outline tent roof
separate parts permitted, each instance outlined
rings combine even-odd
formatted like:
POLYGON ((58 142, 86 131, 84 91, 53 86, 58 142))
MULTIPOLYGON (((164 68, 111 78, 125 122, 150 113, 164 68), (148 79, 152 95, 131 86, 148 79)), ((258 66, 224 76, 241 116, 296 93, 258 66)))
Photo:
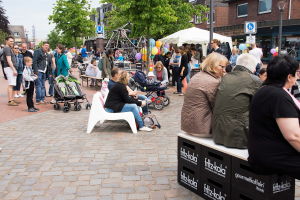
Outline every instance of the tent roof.
MULTIPOLYGON (((211 41, 209 39, 210 33, 209 31, 197 28, 196 27, 192 27, 192 28, 182 30, 172 34, 164 38, 160 39, 161 42, 166 43, 170 43, 177 44, 177 46, 180 46, 185 43, 190 44, 204 44, 209 45, 207 44, 211 41)), ((232 48, 232 41, 231 37, 227 37, 216 33, 213 33, 213 39, 217 39, 220 40, 221 43, 226 42, 228 42, 232 48)))

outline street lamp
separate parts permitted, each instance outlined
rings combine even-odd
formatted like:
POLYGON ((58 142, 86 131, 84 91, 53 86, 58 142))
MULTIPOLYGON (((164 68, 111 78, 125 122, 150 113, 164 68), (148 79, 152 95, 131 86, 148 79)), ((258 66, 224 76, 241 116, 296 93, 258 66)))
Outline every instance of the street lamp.
POLYGON ((286 1, 279 1, 278 4, 277 3, 280 12, 280 16, 279 27, 279 42, 278 51, 278 55, 282 54, 281 53, 281 49, 282 35, 282 21, 283 11, 286 4, 286 1))

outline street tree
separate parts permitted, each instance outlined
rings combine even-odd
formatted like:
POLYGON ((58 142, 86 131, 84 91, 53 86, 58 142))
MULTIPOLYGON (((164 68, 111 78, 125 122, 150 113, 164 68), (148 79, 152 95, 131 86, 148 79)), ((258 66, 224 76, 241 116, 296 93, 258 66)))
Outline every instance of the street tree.
POLYGON ((7 36, 9 35, 5 32, 3 32, 0 28, 0 44, 5 44, 5 40, 6 36, 7 36))
MULTIPOLYGON (((10 29, 9 31, 8 26, 10 23, 7 16, 6 15, 5 11, 6 13, 6 11, 2 5, 0 5, 0 28, 2 31, 3 32, 9 34, 11 34, 10 29)), ((0 0, 0 4, 2 4, 2 0, 0 0)))
POLYGON ((47 35, 47 40, 49 43, 50 49, 55 49, 57 44, 60 43, 61 40, 61 36, 60 36, 58 31, 54 30, 53 29, 50 33, 50 34, 47 35))
MULTIPOLYGON (((50 34, 47 35, 47 40, 49 43, 50 49, 55 49, 58 43, 63 45, 67 48, 70 48, 75 47, 75 43, 74 39, 65 35, 58 34, 60 33, 54 29, 54 30, 51 31, 50 34)), ((82 45, 83 42, 82 39, 78 38, 76 40, 78 46, 82 45)))
POLYGON ((98 15, 95 9, 91 9, 91 6, 88 0, 57 0, 55 5, 53 9, 53 14, 49 16, 49 23, 55 23, 55 29, 63 35, 70 38, 73 38, 75 45, 76 50, 77 48, 77 37, 83 37, 94 36, 96 33, 95 24, 96 23, 89 19, 92 14, 98 15))
MULTIPOLYGON (((206 19, 203 14, 209 10, 206 6, 200 5, 193 5, 192 3, 188 3, 184 0, 113 0, 103 0, 102 2, 112 3, 117 8, 107 13, 108 17, 108 26, 105 27, 105 31, 109 33, 130 21, 132 25, 130 37, 135 37, 146 36, 148 41, 148 45, 147 49, 149 49, 149 41, 150 37, 157 39, 183 29, 189 28, 193 26, 190 22, 192 16, 194 15, 201 16, 203 20, 207 20, 206 19)), ((150 51, 147 51, 147 58, 149 58, 150 51)), ((147 66, 149 66, 149 59, 147 59, 147 66)))

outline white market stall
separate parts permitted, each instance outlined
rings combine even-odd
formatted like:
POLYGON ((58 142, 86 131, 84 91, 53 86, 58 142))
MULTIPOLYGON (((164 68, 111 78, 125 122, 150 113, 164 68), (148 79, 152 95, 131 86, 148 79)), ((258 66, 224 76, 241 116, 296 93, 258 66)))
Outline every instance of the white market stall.
MULTIPOLYGON (((180 46, 185 43, 190 44, 202 44, 202 47, 203 55, 207 55, 207 46, 210 42, 210 32, 206 30, 201 29, 194 27, 191 28, 182 30, 172 34, 159 40, 163 43, 176 44, 178 45, 176 46, 180 46)), ((232 49, 232 41, 231 37, 227 37, 216 33, 213 33, 213 39, 218 39, 221 43, 226 42, 230 43, 229 44, 231 49, 232 49)))

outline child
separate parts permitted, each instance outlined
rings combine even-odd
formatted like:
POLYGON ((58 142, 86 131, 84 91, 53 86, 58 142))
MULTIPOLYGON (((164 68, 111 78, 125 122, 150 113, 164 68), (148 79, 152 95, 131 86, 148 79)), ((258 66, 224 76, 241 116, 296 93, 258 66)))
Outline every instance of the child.
POLYGON ((108 86, 109 79, 107 78, 105 78, 102 83, 102 85, 100 93, 102 94, 103 98, 105 98, 106 91, 108 86))
POLYGON ((28 108, 28 112, 35 112, 39 110, 40 109, 35 108, 34 105, 33 101, 34 87, 34 81, 37 79, 37 75, 33 73, 33 71, 31 67, 32 65, 32 59, 29 57, 25 57, 24 60, 25 65, 23 73, 23 85, 26 90, 26 100, 28 108))
POLYGON ((124 59, 125 58, 121 55, 123 54, 119 54, 119 58, 118 56, 119 61, 123 61, 124 59))

